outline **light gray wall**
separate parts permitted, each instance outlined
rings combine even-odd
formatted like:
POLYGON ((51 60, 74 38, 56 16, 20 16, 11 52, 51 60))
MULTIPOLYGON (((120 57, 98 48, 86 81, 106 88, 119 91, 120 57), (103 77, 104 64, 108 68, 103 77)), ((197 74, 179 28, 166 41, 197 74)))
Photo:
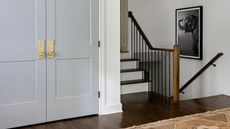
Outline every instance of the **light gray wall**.
POLYGON ((171 0, 129 0, 129 10, 133 12, 133 14, 146 34, 150 41, 154 47, 165 47, 172 48, 173 38, 174 36, 172 35, 173 27, 171 22, 170 22, 173 17, 173 12, 171 12, 172 8, 171 0))
POLYGON ((121 13, 119 14, 121 14, 120 18, 122 19, 120 19, 121 23, 120 21, 121 25, 121 51, 126 51, 130 50, 128 48, 128 0, 120 0, 121 5, 120 9, 121 13))
POLYGON ((230 40, 229 42, 230 29, 229 22, 230 24, 230 19, 229 15, 230 11, 229 4, 230 6, 230 0, 194 0, 190 1, 186 0, 174 0, 173 5, 173 11, 177 8, 195 6, 199 5, 203 5, 204 10, 203 15, 204 15, 203 20, 203 50, 204 60, 200 61, 185 59, 181 59, 181 84, 183 84, 203 66, 212 58, 219 52, 223 52, 225 55, 221 59, 217 61, 217 67, 215 68, 212 67, 209 69, 197 80, 186 90, 186 94, 181 97, 185 99, 222 94, 226 94, 230 95, 230 83, 229 79, 230 67, 230 40))
POLYGON ((167 0, 163 2, 159 0, 130 0, 132 4, 130 2, 130 10, 134 10, 134 12, 137 12, 138 19, 141 23, 145 32, 150 39, 160 46, 167 46, 171 44, 175 41, 175 26, 175 8, 181 8, 201 5, 204 7, 203 28, 203 53, 204 57, 203 61, 200 61, 188 59, 181 59, 181 86, 188 80, 199 70, 212 58, 219 52, 223 52, 225 55, 221 59, 217 61, 217 67, 208 69, 205 73, 194 82, 190 86, 185 92, 185 95, 182 95, 182 99, 188 99, 221 94, 225 94, 230 95, 230 43, 229 38, 230 40, 230 15, 229 17, 230 9, 230 0, 167 0), (147 11, 148 16, 152 16, 151 18, 145 17, 147 11), (150 25, 149 20, 152 20, 151 24, 150 25), (141 11, 140 6, 143 7, 141 11))

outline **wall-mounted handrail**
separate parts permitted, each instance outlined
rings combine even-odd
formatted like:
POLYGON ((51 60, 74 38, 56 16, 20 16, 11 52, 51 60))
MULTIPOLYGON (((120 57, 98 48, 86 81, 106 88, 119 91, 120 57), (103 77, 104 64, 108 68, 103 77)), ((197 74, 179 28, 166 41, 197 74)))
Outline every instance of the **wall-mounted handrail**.
POLYGON ((204 72, 212 65, 214 65, 214 61, 215 63, 222 55, 223 57, 223 53, 219 53, 210 61, 199 71, 186 83, 184 84, 185 85, 180 88, 180 93, 183 93, 184 90, 196 79, 204 72))

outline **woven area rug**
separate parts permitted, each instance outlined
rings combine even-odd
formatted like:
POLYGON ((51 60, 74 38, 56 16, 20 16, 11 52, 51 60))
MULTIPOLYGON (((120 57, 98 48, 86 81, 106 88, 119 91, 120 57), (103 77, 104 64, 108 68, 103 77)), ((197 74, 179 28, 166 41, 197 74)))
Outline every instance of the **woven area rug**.
POLYGON ((125 129, 230 129, 230 108, 226 109, 225 109, 214 111, 212 111, 204 113, 187 116, 176 118, 160 121, 138 126, 131 127, 125 129))

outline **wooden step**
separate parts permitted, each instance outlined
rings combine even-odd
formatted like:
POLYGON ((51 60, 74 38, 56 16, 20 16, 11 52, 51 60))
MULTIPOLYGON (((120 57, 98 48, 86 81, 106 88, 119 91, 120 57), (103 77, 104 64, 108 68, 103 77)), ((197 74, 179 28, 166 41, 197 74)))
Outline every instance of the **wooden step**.
POLYGON ((121 70, 121 73, 132 72, 137 72, 142 71, 144 70, 136 69, 125 69, 121 70))
POLYGON ((131 59, 121 59, 121 62, 132 61, 139 61, 139 59, 135 59, 129 58, 131 59))
POLYGON ((129 51, 125 51, 121 50, 120 53, 129 53, 129 51))
POLYGON ((149 80, 145 80, 141 79, 139 80, 133 80, 125 81, 121 81, 121 85, 126 85, 133 84, 144 83, 151 82, 149 80))

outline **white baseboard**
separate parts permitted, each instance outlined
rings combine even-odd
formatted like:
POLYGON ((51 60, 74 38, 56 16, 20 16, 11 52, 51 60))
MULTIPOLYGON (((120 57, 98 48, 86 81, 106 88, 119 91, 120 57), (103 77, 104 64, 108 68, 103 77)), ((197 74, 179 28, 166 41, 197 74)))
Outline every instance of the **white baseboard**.
POLYGON ((99 109, 101 109, 99 113, 99 115, 105 115, 117 113, 123 112, 122 109, 122 104, 120 103, 121 104, 113 105, 104 105, 104 106, 99 109))

